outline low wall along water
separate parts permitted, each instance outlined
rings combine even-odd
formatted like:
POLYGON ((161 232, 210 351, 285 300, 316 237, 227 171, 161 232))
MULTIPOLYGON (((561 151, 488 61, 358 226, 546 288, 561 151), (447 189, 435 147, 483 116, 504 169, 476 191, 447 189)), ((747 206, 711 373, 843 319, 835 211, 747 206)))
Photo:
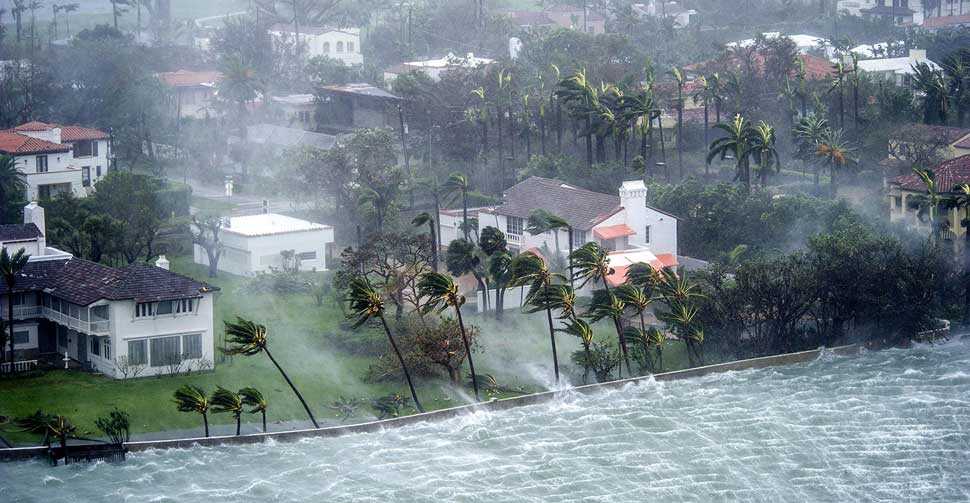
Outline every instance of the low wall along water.
MULTIPOLYGON (((493 411, 543 403, 555 400, 562 392, 557 390, 438 410, 396 418, 371 422, 314 429, 249 434, 245 435, 151 441, 129 442, 126 446, 130 452, 154 449, 187 448, 198 445, 210 446, 260 443, 270 438, 276 441, 289 441, 312 437, 333 437, 356 433, 374 432, 421 422, 442 420, 479 411, 493 411)), ((620 380, 574 387, 568 390, 583 393, 594 393, 606 389, 613 389, 651 379, 662 381, 682 380, 721 372, 745 370, 801 363, 815 360, 824 352, 841 356, 857 354, 861 345, 848 345, 828 349, 824 348, 800 352, 742 360, 620 380)), ((47 456, 47 446, 0 449, 0 460, 7 461, 47 456)))

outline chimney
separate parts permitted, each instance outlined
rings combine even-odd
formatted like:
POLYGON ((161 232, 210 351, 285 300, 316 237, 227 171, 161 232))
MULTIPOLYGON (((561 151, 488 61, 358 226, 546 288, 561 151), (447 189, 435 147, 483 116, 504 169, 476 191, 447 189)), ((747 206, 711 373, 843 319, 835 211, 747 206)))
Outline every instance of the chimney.
POLYGON ((155 264, 156 267, 166 270, 170 270, 170 262, 164 255, 160 255, 156 261, 155 264))
POLYGON ((32 223, 36 225, 42 234, 46 236, 45 214, 45 210, 36 202, 32 202, 23 208, 23 223, 28 224, 32 223))

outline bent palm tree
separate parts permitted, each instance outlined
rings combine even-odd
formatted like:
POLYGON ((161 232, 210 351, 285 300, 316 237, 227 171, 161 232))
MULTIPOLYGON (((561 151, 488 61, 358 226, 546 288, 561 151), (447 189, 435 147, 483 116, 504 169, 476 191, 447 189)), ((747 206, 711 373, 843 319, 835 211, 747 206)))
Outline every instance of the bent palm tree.
POLYGON ((436 310, 440 312, 448 307, 452 307, 456 314, 462 338, 469 363, 476 400, 480 401, 478 380, 473 361, 471 349, 461 314, 461 307, 465 302, 465 296, 460 294, 457 284, 448 276, 435 272, 430 272, 422 275, 418 285, 418 290, 421 297, 429 297, 424 307, 425 312, 436 310))
POLYGON ((593 357, 591 353, 591 346, 593 338, 593 331, 591 327, 585 320, 576 318, 566 321, 564 327, 558 330, 561 332, 579 338, 584 352, 585 358, 584 373, 583 380, 585 385, 588 381, 588 377, 590 368, 589 364, 593 361, 593 357))
POLYGON ((365 277, 356 277, 350 282, 347 300, 350 308, 351 316, 356 319, 352 326, 357 328, 373 318, 378 318, 381 322, 387 337, 398 359, 417 410, 421 413, 425 412, 417 397, 410 374, 399 349, 384 316, 384 301, 380 294, 365 277))
POLYGON ((267 327, 242 318, 238 316, 235 322, 225 322, 226 338, 230 347, 225 354, 251 356, 261 353, 265 353, 298 398, 315 428, 319 428, 318 424, 306 401, 286 373, 273 356, 268 347, 267 327))
POLYGON ((436 218, 426 212, 422 212, 415 217, 412 221, 412 225, 419 227, 427 224, 429 228, 432 251, 432 268, 434 272, 438 272, 438 251, 439 253, 438 239, 436 229, 436 218))
POLYGON ((516 257, 511 264, 513 283, 520 286, 529 285, 529 289, 526 298, 526 304, 533 306, 525 311, 533 313, 545 310, 549 328, 556 383, 558 384, 560 375, 555 337, 555 328, 552 321, 553 295, 553 282, 558 278, 563 278, 559 274, 552 272, 541 258, 531 253, 525 253, 516 257))
MULTIPOLYGON (((574 252, 572 260, 575 279, 582 280, 579 289, 591 282, 601 281, 607 294, 612 296, 608 278, 614 273, 614 269, 609 265, 610 261, 606 250, 596 243, 591 242, 583 245, 574 252)), ((622 335, 622 329, 619 316, 612 316, 623 357, 627 367, 628 374, 632 374, 627 347, 622 335)))
POLYGON ((220 386, 213 394, 210 401, 212 411, 216 413, 231 413, 235 419, 236 425, 236 431, 235 435, 239 437, 241 430, 241 415, 243 412, 243 402, 240 394, 226 389, 220 386))
MULTIPOLYGON (((17 282, 17 278, 28 262, 29 256, 22 247, 11 256, 5 247, 0 252, 0 276, 2 276, 7 289, 7 306, 8 310, 7 323, 9 330, 8 336, 11 362, 16 361, 15 352, 14 328, 15 324, 13 312, 14 296, 14 292, 17 282)), ((13 372, 13 365, 10 365, 10 371, 13 372)))
POLYGON ((846 167, 852 160, 849 156, 853 149, 849 143, 845 138, 842 129, 837 129, 833 130, 828 130, 817 147, 816 156, 830 165, 830 183, 832 196, 835 197, 837 192, 837 173, 846 167))
POLYGON ((15 423, 20 429, 20 431, 39 435, 43 435, 43 441, 45 446, 51 446, 51 438, 57 438, 61 446, 65 461, 67 465, 67 439, 76 432, 76 428, 66 416, 47 414, 38 409, 34 414, 17 419, 15 423))
POLYGON ((259 413, 261 414, 263 433, 267 432, 266 413, 269 405, 259 390, 253 387, 245 387, 238 391, 243 404, 252 407, 248 412, 252 414, 259 413))
POLYGON ((443 187, 454 197, 460 197, 463 211, 462 216, 463 235, 465 240, 469 240, 468 197, 469 183, 467 177, 459 173, 452 173, 443 187))
POLYGON ((197 413, 201 415, 203 419, 205 437, 209 437, 208 413, 211 404, 205 393, 201 388, 190 385, 185 385, 174 392, 173 398, 179 412, 197 413))

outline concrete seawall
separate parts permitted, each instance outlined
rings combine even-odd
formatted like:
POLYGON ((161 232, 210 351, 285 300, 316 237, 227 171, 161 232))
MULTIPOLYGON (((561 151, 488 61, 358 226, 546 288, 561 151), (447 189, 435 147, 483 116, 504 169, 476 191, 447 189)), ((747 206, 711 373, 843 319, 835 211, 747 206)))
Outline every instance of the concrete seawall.
MULTIPOLYGON (((438 421, 478 411, 493 411, 543 403, 555 400, 562 392, 557 390, 432 411, 425 413, 372 422, 312 429, 230 436, 152 441, 131 442, 125 445, 132 452, 153 449, 186 448, 198 445, 209 446, 248 444, 260 443, 268 439, 279 441, 292 441, 304 438, 319 437, 333 437, 357 433, 375 432, 390 428, 400 427, 426 421, 438 421)), ((819 349, 743 360, 676 371, 570 388, 570 392, 595 393, 602 390, 613 389, 651 379, 662 381, 682 380, 721 372, 745 370, 801 363, 814 360, 824 351, 841 356, 857 354, 860 349, 860 345, 849 345, 826 349, 819 349)), ((0 461, 22 460, 47 455, 47 448, 39 446, 7 449, 0 449, 0 461)))

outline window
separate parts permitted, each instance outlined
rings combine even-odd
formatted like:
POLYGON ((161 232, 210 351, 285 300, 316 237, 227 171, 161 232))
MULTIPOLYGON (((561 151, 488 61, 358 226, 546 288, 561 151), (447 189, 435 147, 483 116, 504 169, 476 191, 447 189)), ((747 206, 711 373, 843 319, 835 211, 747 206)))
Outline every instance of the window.
POLYGON ((143 365, 147 364, 146 340, 136 340, 134 341, 128 341, 128 363, 131 365, 143 365))
POLYGON ((36 163, 36 173, 44 173, 48 172, 48 156, 44 155, 39 155, 35 157, 36 163))
POLYGON ((147 317, 154 316, 155 312, 154 305, 153 303, 137 303, 136 306, 136 317, 147 317))
POLYGON ((29 333, 28 331, 14 331, 14 344, 28 344, 30 340, 29 333))
POLYGON ((96 175, 99 179, 102 175, 102 166, 98 165, 96 168, 96 175))
POLYGON ((301 123, 309 123, 310 121, 310 112, 308 111, 299 111, 298 114, 298 118, 301 123))
POLYGON ((174 302, 175 312, 179 314, 185 313, 189 313, 193 312, 194 299, 182 299, 174 302))
POLYGON ((328 54, 330 53, 330 43, 328 42, 324 42, 322 46, 322 52, 328 54))
POLYGON ((105 337, 104 339, 103 350, 103 354, 102 356, 106 359, 110 359, 111 357, 111 349, 110 338, 105 337))
POLYGON ((174 310, 173 303, 172 301, 164 301, 156 303, 155 315, 165 315, 172 314, 174 310))
POLYGON ((316 251, 312 251, 308 252, 304 252, 297 254, 297 258, 302 261, 303 260, 316 260, 317 256, 317 255, 316 251))
POLYGON ((897 210, 898 209, 902 210, 902 196, 895 196, 894 199, 894 206, 897 210))
POLYGON ((90 166, 83 166, 82 169, 82 185, 85 187, 91 187, 91 170, 90 166))
POLYGON ((96 337, 91 337, 90 342, 91 340, 90 347, 90 353, 94 355, 100 356, 101 352, 101 342, 100 338, 96 337))
POLYGON ((651 226, 647 225, 645 228, 644 239, 645 244, 650 244, 651 240, 651 226))
POLYGON ((336 44, 336 52, 339 53, 343 53, 344 49, 344 44, 342 41, 338 41, 336 44))
POLYGON ((573 233, 573 244, 572 242, 574 248, 578 248, 586 244, 587 240, 587 235, 586 231, 580 230, 574 230, 573 233))
POLYGON ((180 336, 173 336, 171 337, 161 337, 150 339, 150 358, 149 362, 151 367, 160 367, 181 362, 180 341, 180 336))
POLYGON ((518 236, 522 235, 524 224, 523 219, 519 217, 507 217, 507 234, 518 235, 518 236))
POLYGON ((192 334, 183 336, 183 357, 186 359, 199 359, 203 357, 202 342, 202 338, 201 334, 192 334))
POLYGON ((98 156, 98 141, 86 140, 74 143, 74 158, 98 156))
POLYGON ((41 199, 50 199, 51 195, 51 185, 39 185, 38 188, 38 197, 41 199))
POLYGON ((349 53, 353 53, 354 51, 354 43, 352 42, 347 42, 347 52, 349 53))

